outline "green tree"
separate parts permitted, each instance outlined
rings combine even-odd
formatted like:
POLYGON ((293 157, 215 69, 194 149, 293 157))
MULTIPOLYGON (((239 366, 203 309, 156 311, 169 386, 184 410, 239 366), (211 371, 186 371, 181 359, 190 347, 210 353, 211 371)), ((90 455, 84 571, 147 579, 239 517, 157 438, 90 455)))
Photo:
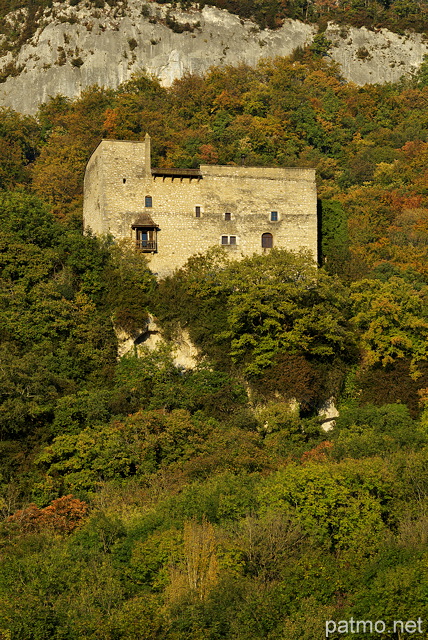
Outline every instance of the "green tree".
POLYGON ((274 249, 268 256, 254 256, 232 264, 224 270, 223 279, 231 291, 228 300, 228 336, 231 341, 231 355, 234 360, 244 364, 246 375, 257 375, 267 366, 272 364, 272 358, 280 352, 303 353, 319 359, 331 359, 338 354, 345 354, 352 342, 352 337, 346 323, 346 293, 337 281, 316 270, 308 255, 304 253, 296 254, 274 249))
POLYGON ((352 321, 354 325, 360 332, 364 362, 370 366, 380 363, 385 366, 401 358, 410 358, 413 375, 418 376, 418 362, 426 359, 428 328, 426 306, 426 299, 427 291, 426 286, 416 288, 402 278, 393 277, 384 283, 379 280, 370 280, 366 279, 352 284, 351 289, 351 299, 354 313, 352 321))
POLYGON ((297 520, 305 533, 325 548, 349 553, 349 558, 362 558, 376 553, 386 532, 384 521, 385 509, 389 499, 390 486, 385 466, 380 460, 369 459, 366 464, 350 460, 334 465, 311 463, 301 467, 290 466, 285 470, 272 475, 261 488, 259 496, 262 512, 272 511, 297 520))

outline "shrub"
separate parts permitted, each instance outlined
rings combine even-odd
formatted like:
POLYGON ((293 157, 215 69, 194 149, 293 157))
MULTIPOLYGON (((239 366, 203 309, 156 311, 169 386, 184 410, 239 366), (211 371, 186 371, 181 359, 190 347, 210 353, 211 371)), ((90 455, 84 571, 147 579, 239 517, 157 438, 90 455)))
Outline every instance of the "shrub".
POLYGON ((37 532, 46 529, 50 529, 61 534, 71 533, 84 519, 87 515, 88 511, 88 504, 75 498, 71 494, 54 500, 49 506, 41 509, 34 504, 31 504, 27 507, 16 512, 8 518, 8 522, 16 523, 23 532, 37 532))

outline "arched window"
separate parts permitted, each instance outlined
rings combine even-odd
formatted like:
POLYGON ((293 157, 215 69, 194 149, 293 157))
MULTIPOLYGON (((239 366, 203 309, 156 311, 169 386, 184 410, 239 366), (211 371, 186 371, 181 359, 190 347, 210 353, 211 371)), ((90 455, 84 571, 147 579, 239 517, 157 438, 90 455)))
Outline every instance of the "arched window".
POLYGON ((152 196, 145 196, 145 207, 150 208, 152 207, 152 196))
POLYGON ((272 248, 273 246, 273 237, 271 233, 263 233, 262 236, 261 240, 262 248, 272 248))

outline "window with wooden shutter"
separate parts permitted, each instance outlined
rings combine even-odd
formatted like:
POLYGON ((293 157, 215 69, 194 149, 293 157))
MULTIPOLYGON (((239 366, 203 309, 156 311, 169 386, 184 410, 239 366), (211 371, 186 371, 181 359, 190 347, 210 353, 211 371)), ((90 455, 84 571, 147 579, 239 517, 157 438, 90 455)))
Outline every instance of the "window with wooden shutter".
POLYGON ((262 248, 266 248, 265 249, 274 247, 273 246, 273 237, 271 233, 263 233, 262 236, 261 240, 262 244, 262 248))

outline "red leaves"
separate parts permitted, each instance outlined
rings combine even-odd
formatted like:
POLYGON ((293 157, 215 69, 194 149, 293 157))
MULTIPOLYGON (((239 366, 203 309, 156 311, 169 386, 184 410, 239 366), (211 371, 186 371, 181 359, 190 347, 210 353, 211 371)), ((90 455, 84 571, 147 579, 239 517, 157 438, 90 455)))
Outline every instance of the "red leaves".
POLYGON ((103 123, 103 130, 107 136, 107 137, 111 138, 115 137, 116 130, 118 122, 118 114, 116 109, 107 108, 105 112, 105 119, 103 123))
POLYGON ((55 500, 47 507, 41 509, 34 504, 31 504, 27 507, 18 511, 6 520, 15 523, 26 533, 47 530, 63 534, 71 533, 82 521, 87 516, 88 510, 88 505, 87 503, 75 498, 71 495, 67 495, 55 500))
POLYGON ((215 164, 219 162, 219 155, 215 147, 211 144, 201 144, 199 151, 200 155, 200 159, 203 163, 210 164, 215 164))
POLYGON ((302 464, 312 462, 325 462, 329 459, 329 455, 331 448, 332 450, 333 444, 329 441, 324 441, 319 444, 310 450, 304 453, 301 459, 302 464))

